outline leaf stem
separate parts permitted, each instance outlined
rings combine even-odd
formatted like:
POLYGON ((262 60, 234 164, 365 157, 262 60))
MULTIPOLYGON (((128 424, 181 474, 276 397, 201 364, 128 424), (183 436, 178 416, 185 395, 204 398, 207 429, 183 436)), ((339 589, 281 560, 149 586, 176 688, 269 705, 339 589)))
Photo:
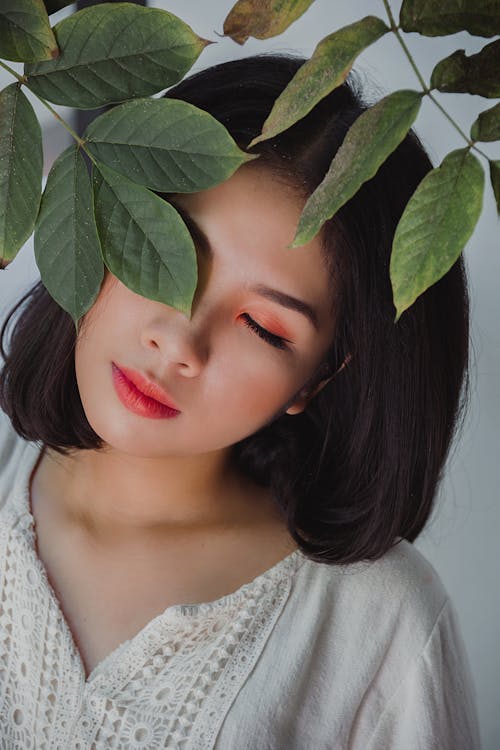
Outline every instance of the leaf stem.
POLYGON ((46 100, 30 90, 32 94, 46 107, 77 142, 80 147, 84 146, 85 141, 79 137, 76 133, 70 126, 50 104, 46 100))
POLYGON ((27 86, 31 94, 32 94, 47 108, 60 123, 70 134, 77 143, 79 147, 83 149, 91 161, 95 164, 95 160, 90 152, 85 147, 86 141, 78 136, 76 132, 71 127, 51 105, 44 99, 30 89, 28 85, 28 76, 21 76, 9 66, 0 60, 0 66, 2 67, 12 74, 22 84, 27 86))
POLYGON ((0 66, 2 67, 14 76, 22 84, 26 84, 27 80, 26 76, 22 76, 20 75, 13 69, 8 65, 2 61, 0 59, 0 66))
POLYGON ((428 96, 436 106, 450 122, 462 136, 466 141, 470 147, 476 151, 488 160, 489 160, 489 157, 475 145, 476 142, 466 135, 461 129, 458 125, 440 103, 436 99, 429 91, 428 96))
POLYGON ((456 122, 436 99, 432 94, 431 90, 424 80, 399 30, 399 26, 396 23, 389 4, 389 0, 382 0, 388 16, 391 30, 395 35, 404 52, 422 87, 423 91, 448 120, 451 124, 465 140, 469 146, 487 159, 489 157, 477 147, 472 139, 468 137, 456 122))
POLYGON ((388 0, 382 0, 388 16, 391 30, 396 36, 420 83, 425 94, 429 94, 429 89, 415 63, 412 56, 401 35, 397 24, 396 23, 389 4, 388 0))

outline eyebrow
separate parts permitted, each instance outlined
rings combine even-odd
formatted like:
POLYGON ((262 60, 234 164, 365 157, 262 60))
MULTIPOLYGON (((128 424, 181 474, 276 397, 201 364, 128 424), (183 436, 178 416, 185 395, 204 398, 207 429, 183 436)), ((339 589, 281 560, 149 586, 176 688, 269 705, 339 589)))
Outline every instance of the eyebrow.
MULTIPOLYGON (((318 315, 315 309, 306 302, 295 297, 266 285, 259 284, 250 287, 250 291, 255 293, 286 308, 300 313, 305 316, 317 331, 319 331, 319 326, 318 315)), ((196 222, 186 211, 170 198, 169 201, 179 214, 188 228, 191 234, 202 250, 206 252, 210 257, 214 256, 213 248, 207 236, 196 222)))

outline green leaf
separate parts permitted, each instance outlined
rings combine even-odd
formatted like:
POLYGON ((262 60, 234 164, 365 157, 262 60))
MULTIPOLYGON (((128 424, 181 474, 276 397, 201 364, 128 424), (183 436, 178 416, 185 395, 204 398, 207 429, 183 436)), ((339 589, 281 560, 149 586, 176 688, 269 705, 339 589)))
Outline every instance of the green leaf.
POLYGON ((239 44, 244 44, 250 36, 259 39, 267 39, 281 34, 308 9, 314 0, 238 0, 225 19, 223 29, 224 35, 230 37, 239 44))
POLYGON ((73 144, 63 152, 54 163, 49 173, 35 227, 34 244, 35 257, 43 284, 59 305, 70 314, 75 322, 87 312, 97 297, 104 277, 104 267, 93 212, 92 188, 86 164, 77 146, 73 144))
POLYGON ((500 33, 500 6, 497 0, 474 0, 470 2, 462 0, 403 0, 400 15, 400 26, 406 32, 415 31, 427 36, 438 36, 452 34, 461 31, 467 31, 471 34, 486 37, 490 37, 500 33))
POLYGON ((442 277, 455 263, 471 235, 481 213, 484 185, 484 172, 476 157, 465 148, 448 153, 440 166, 429 172, 420 183, 417 189, 408 202, 395 232, 390 267, 390 274, 397 313, 396 320, 427 289, 442 277))
POLYGON ((298 71, 284 90, 276 100, 270 114, 264 123, 262 133, 249 144, 249 148, 261 141, 268 139, 287 129, 310 112, 317 103, 342 83, 347 76, 356 57, 367 47, 390 30, 381 19, 373 16, 366 17, 331 34, 319 42, 312 56, 298 71))
POLYGON ((0 259, 12 260, 33 231, 40 203, 43 160, 41 128, 31 104, 22 92, 18 83, 13 83, 0 92, 0 259))
POLYGON ((46 8, 49 15, 67 6, 72 4, 73 0, 44 0, 44 4, 46 8))
POLYGON ((209 42, 197 36, 190 27, 174 15, 163 10, 118 2, 88 7, 63 20, 54 27, 61 54, 57 60, 26 66, 25 73, 29 78, 28 85, 35 93, 52 102, 82 109, 97 108, 106 104, 152 94, 170 86, 182 78, 209 42))
POLYGON ((100 164, 93 170, 95 215, 105 264, 113 274, 134 292, 151 300, 155 300, 174 307, 189 316, 197 282, 197 259, 194 243, 186 226, 173 206, 145 188, 130 181, 104 165, 100 164))
POLYGON ((184 101, 166 98, 156 99, 135 99, 115 107, 94 120, 86 130, 87 148, 98 160, 136 182, 158 191, 169 192, 191 192, 209 188, 226 179, 243 163, 255 159, 255 155, 246 154, 236 144, 224 126, 210 114, 184 101))
POLYGON ((475 141, 494 141, 500 139, 500 102, 491 108, 481 113, 471 127, 471 138, 475 141))
POLYGON ((496 201, 498 214, 500 217, 500 160, 489 160, 490 173, 490 177, 491 183, 496 201))
POLYGON ((419 111, 423 93, 409 90, 400 90, 387 96, 361 114, 349 129, 342 144, 336 154, 324 179, 309 198, 302 213, 292 247, 297 247, 306 243, 314 237, 325 221, 329 219, 356 193, 363 183, 373 177, 385 160, 406 136, 419 111))
POLYGON ((59 54, 57 43, 51 28, 46 9, 42 0, 2 0, 0 7, 0 57, 14 61, 29 61, 50 60, 59 54))
POLYGON ((435 88, 443 92, 454 92, 476 94, 486 97, 493 98, 500 97, 500 39, 486 45, 479 53, 466 57, 464 50, 458 50, 436 64, 431 76, 431 88, 435 88))

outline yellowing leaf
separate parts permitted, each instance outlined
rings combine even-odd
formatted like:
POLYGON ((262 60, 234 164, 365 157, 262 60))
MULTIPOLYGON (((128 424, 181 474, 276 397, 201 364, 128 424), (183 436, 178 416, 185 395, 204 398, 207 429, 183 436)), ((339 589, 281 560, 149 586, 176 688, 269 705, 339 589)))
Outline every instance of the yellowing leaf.
POLYGON ((259 142, 273 137, 291 126, 306 115, 317 103, 342 83, 347 76, 356 57, 367 47, 390 30, 378 17, 368 16, 358 21, 338 30, 319 42, 312 56, 298 71, 284 90, 276 100, 270 113, 263 126, 262 133, 249 144, 249 148, 259 142))
POLYGON ((292 247, 303 245, 314 237, 325 221, 329 219, 356 193, 363 183, 375 175, 380 166, 405 137, 417 115, 421 104, 422 93, 409 90, 401 90, 388 95, 360 115, 349 129, 342 144, 336 154, 324 179, 309 198, 302 213, 296 235, 292 247))
POLYGON ((244 44, 250 36, 259 39, 265 39, 279 35, 284 31, 307 10, 314 0, 238 0, 224 21, 224 35, 229 36, 239 44, 244 44))
POLYGON ((407 204, 395 233, 390 265, 390 273, 398 319, 401 315, 423 292, 437 281, 448 271, 458 258, 473 231, 481 212, 484 186, 484 172, 476 157, 471 154, 468 148, 454 150, 446 156, 441 165, 426 175, 407 204))

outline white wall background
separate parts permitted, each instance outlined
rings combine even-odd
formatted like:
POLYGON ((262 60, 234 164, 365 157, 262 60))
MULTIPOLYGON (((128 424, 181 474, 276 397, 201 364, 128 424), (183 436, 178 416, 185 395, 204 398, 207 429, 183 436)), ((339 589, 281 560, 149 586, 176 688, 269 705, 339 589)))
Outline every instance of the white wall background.
MULTIPOLYGON (((500 597, 498 580, 500 571, 500 449, 500 255, 499 226, 492 191, 487 178, 483 212, 479 223, 465 251, 470 277, 472 304, 472 390, 469 414, 461 437, 456 443, 432 518, 416 544, 437 569, 457 609, 475 680, 484 750, 500 750, 500 597)), ((227 39, 219 38, 215 32, 222 33, 223 21, 233 4, 233 0, 190 0, 182 3, 177 0, 150 0, 149 5, 163 8, 181 16, 199 35, 217 42, 204 50, 193 71, 227 60, 266 51, 287 52, 310 56, 317 42, 329 32, 369 14, 386 18, 382 2, 363 0, 316 0, 307 13, 279 37, 265 42, 250 40, 242 47, 227 39)), ((366 76, 366 82, 373 97, 377 98, 398 88, 419 88, 415 76, 393 36, 389 34, 361 55, 354 68, 366 76)), ((436 62, 459 47, 472 55, 486 42, 465 32, 448 37, 424 38, 416 34, 406 35, 407 42, 420 70, 427 81, 436 62)), ((425 100, 415 126, 435 165, 451 150, 464 145, 459 135, 431 102, 425 100)), ((34 258, 31 238, 5 272, 0 272, 0 323, 6 310, 39 276, 34 258)), ((437 93, 437 97, 466 132, 479 112, 493 105, 492 101, 481 97, 437 93)), ((44 127, 45 175, 54 159, 69 143, 67 133, 42 106, 28 93, 44 127)), ((500 158, 499 146, 484 143, 481 147, 491 158, 500 158)), ((11 76, 0 70, 0 87, 11 82, 11 76)), ((396 19, 399 12, 400 0, 391 0, 396 19)), ((54 23, 66 15, 71 7, 53 16, 54 23)), ((62 116, 70 117, 68 110, 58 107, 62 116)))

